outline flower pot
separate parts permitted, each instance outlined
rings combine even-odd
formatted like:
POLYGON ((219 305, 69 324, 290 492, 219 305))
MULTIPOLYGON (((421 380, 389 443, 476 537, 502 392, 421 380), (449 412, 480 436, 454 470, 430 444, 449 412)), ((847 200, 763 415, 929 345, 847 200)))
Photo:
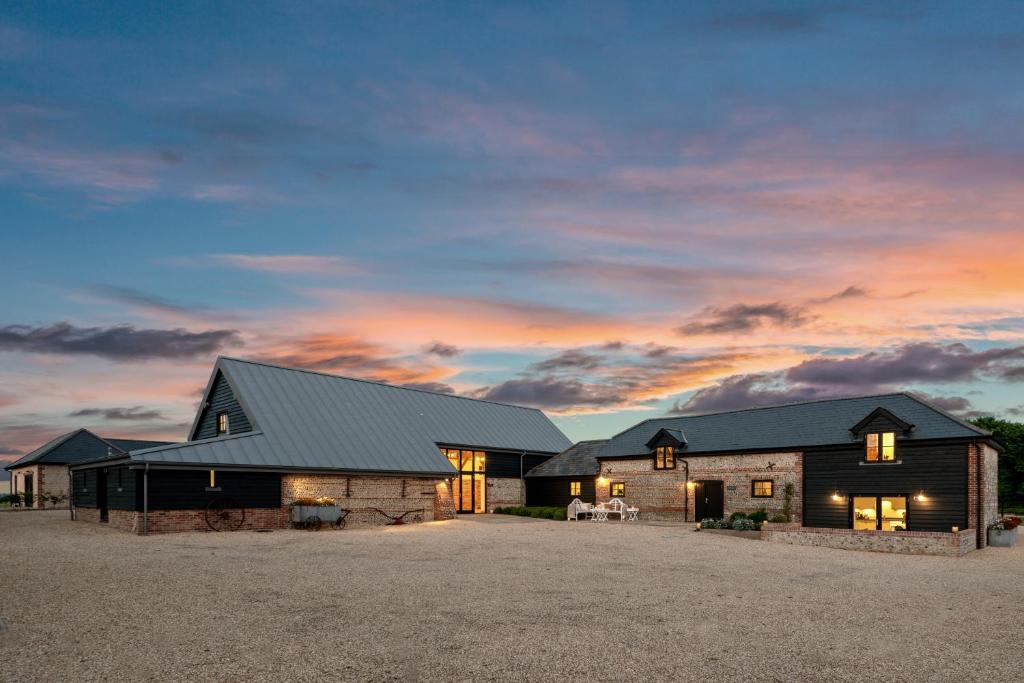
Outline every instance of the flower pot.
POLYGON ((996 547, 1013 547, 1016 543, 1018 532, 1018 527, 1010 530, 990 529, 988 532, 988 545, 996 547))
POLYGON ((306 521, 313 517, 317 517, 322 523, 333 523, 337 521, 341 514, 341 509, 339 505, 323 506, 317 506, 297 505, 292 507, 291 516, 293 522, 301 523, 306 521))

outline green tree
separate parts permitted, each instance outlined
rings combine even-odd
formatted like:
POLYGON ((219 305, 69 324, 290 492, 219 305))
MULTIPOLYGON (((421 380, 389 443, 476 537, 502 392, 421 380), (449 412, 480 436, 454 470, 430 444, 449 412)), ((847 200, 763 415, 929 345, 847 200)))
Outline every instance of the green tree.
POLYGON ((992 432, 993 436, 1007 448, 999 457, 999 491, 1001 508, 1024 505, 1024 424, 991 417, 983 417, 971 421, 977 426, 992 432))

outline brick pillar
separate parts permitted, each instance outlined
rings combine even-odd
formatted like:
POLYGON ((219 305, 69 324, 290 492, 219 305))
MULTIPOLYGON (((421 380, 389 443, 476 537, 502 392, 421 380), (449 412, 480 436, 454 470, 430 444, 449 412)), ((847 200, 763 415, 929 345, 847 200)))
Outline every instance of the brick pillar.
POLYGON ((985 485, 984 476, 984 452, 981 444, 973 443, 968 445, 968 481, 967 485, 968 489, 967 503, 968 507, 968 527, 976 530, 977 536, 977 549, 984 549, 987 545, 987 538, 986 521, 983 514, 985 485))
POLYGON ((456 519, 456 512, 454 502, 448 480, 435 483, 435 495, 433 500, 434 508, 434 520, 456 519))

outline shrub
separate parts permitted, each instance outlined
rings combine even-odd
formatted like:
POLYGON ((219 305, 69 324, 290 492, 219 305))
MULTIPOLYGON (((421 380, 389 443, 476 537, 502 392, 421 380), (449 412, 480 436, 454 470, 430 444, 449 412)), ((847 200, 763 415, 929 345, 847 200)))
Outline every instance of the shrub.
POLYGON ((734 512, 729 518, 730 524, 738 519, 742 519, 747 518, 747 514, 743 512, 734 512))
POLYGON ((787 482, 784 486, 784 499, 782 511, 782 514, 788 518, 792 518, 792 504, 795 493, 795 485, 791 482, 787 482))
POLYGON ((752 519, 746 518, 738 518, 731 523, 732 530, 751 531, 755 530, 759 527, 752 519))
POLYGON ((502 507, 498 506, 500 507, 495 507, 493 510, 493 514, 506 514, 506 507, 502 507))
POLYGON ((768 514, 765 508, 762 508, 756 512, 750 514, 748 518, 752 521, 758 526, 768 518, 768 514))
POLYGON ((774 523, 789 523, 790 519, 787 515, 783 514, 777 514, 770 517, 768 521, 774 523))
POLYGON ((303 497, 297 498, 290 504, 293 506, 332 506, 336 505, 335 499, 325 496, 320 497, 303 497))
POLYGON ((731 523, 726 519, 707 518, 700 521, 701 529, 729 529, 731 523))

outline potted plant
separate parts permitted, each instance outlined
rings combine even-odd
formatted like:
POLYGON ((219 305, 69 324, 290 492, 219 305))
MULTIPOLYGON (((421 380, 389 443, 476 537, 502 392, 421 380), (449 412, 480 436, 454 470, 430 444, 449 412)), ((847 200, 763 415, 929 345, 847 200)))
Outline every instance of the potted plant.
POLYGON ((1021 518, 1014 516, 999 519, 988 526, 988 545, 998 547, 1013 547, 1016 542, 1018 533, 1017 529, 1021 522, 1021 518))
POLYGON ((293 522, 304 523, 315 517, 322 523, 332 523, 337 522, 341 514, 341 509, 333 498, 324 496, 316 498, 311 497, 295 499, 291 505, 291 517, 293 522))

